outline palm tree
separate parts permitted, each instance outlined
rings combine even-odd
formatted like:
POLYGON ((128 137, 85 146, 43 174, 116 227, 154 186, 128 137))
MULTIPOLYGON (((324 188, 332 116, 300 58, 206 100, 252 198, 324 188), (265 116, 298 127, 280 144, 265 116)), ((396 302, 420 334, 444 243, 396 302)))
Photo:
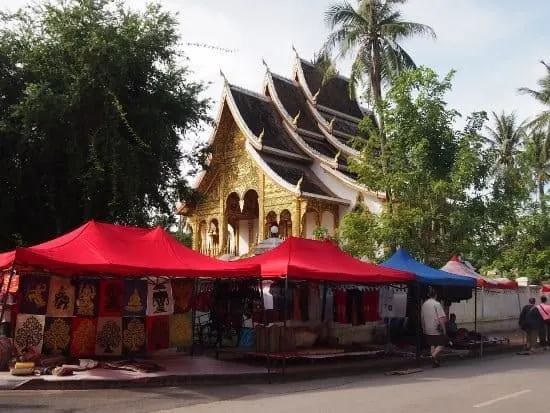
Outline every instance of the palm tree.
POLYGON ((497 176, 503 177, 516 165, 517 157, 521 150, 526 135, 525 132, 524 124, 519 124, 515 113, 511 113, 507 114, 503 112, 499 114, 492 112, 494 127, 486 127, 488 134, 486 140, 496 152, 496 160, 494 168, 497 176))
POLYGON ((402 20, 401 14, 395 7, 400 4, 404 4, 407 0, 360 0, 356 9, 346 1, 331 5, 326 13, 326 21, 332 31, 328 37, 323 47, 323 51, 329 55, 337 49, 337 58, 345 58, 351 54, 355 55, 352 69, 350 86, 353 88, 367 76, 369 80, 367 87, 368 96, 373 97, 376 104, 382 97, 382 87, 403 70, 415 67, 415 63, 410 56, 402 47, 399 42, 417 35, 428 35, 435 38, 435 33, 431 27, 417 23, 402 20))
POLYGON ((550 181, 550 128, 544 129, 539 127, 533 129, 530 134, 527 144, 527 152, 529 165, 533 173, 538 195, 541 211, 542 212, 546 211, 545 188, 546 184, 550 181))
POLYGON ((518 92, 529 95, 533 97, 540 103, 546 107, 547 109, 537 116, 535 118, 530 124, 534 126, 545 126, 550 125, 550 65, 549 65, 543 61, 540 62, 545 66, 546 70, 546 76, 538 80, 537 84, 540 88, 540 90, 535 90, 528 88, 520 88, 518 92))

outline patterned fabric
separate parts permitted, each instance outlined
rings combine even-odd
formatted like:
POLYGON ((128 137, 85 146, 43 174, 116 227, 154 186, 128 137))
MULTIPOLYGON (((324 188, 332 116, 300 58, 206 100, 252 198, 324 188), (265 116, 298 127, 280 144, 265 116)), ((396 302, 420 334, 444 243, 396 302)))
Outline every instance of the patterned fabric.
POLYGON ((145 318, 139 318, 123 318, 123 350, 125 354, 140 354, 145 353, 146 334, 145 331, 145 318))
POLYGON ((21 303, 20 312, 24 314, 30 314, 45 315, 47 308, 50 277, 31 274, 21 277, 21 303))
POLYGON ((174 314, 185 314, 191 310, 193 294, 194 280, 182 279, 172 279, 172 288, 174 303, 174 314))
POLYGON ((18 314, 17 318, 14 343, 15 342, 16 353, 20 355, 30 353, 39 354, 42 352, 45 317, 44 315, 18 314))
POLYGON ((70 346, 70 352, 73 357, 89 357, 95 355, 95 351, 97 331, 97 318, 88 317, 84 318, 74 317, 72 320, 72 334, 70 346))
POLYGON ((8 290, 8 283, 9 285, 9 293, 17 293, 19 289, 20 276, 16 274, 12 275, 10 283, 10 272, 6 271, 1 274, 0 279, 1 288, 0 289, 0 293, 6 293, 8 290))
POLYGON ((99 318, 98 322, 96 342, 96 355, 106 355, 113 356, 122 354, 122 318, 112 317, 107 317, 103 318, 99 318))
POLYGON ((143 280, 124 280, 124 286, 123 317, 146 316, 147 292, 147 281, 143 280))
POLYGON ((68 355, 70 350, 71 328, 71 320, 67 318, 53 317, 46 317, 44 335, 44 341, 43 350, 44 354, 59 354, 68 355))
POLYGON ((50 283, 48 304, 47 311, 47 315, 50 317, 71 317, 74 311, 75 297, 75 289, 69 278, 52 277, 50 283))
POLYGON ((147 338, 146 343, 147 347, 147 351, 151 352, 156 350, 165 349, 169 347, 169 316, 153 316, 149 317, 146 317, 146 332, 147 338))
POLYGON ((190 347, 192 343, 192 312, 188 311, 187 313, 183 314, 177 314, 170 316, 169 321, 169 347, 190 347))
POLYGON ((99 308, 99 317, 122 317, 123 298, 124 284, 123 280, 101 280, 100 283, 99 308))
POLYGON ((170 315, 174 313, 174 305, 171 282, 168 280, 157 279, 153 282, 148 282, 147 301, 147 315, 153 315, 157 316, 164 315, 170 315))
POLYGON ((77 300, 76 298, 75 315, 78 316, 90 316, 94 317, 98 315, 99 284, 99 280, 87 279, 89 280, 84 279, 77 282, 76 292, 77 300))

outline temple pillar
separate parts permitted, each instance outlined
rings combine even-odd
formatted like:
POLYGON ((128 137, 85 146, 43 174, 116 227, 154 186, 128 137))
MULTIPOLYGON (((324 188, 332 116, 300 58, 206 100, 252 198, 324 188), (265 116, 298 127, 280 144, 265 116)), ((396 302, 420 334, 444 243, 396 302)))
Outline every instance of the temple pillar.
POLYGON ((199 242, 201 235, 199 232, 199 221, 198 217, 194 217, 191 221, 191 227, 193 232, 192 241, 192 246, 195 251, 199 251, 199 242))
POLYGON ((292 211, 291 210, 292 222, 292 235, 295 237, 300 237, 301 235, 302 226, 301 219, 301 200, 297 197, 294 202, 294 207, 292 211))
POLYGON ((259 213, 259 221, 258 236, 259 240, 265 240, 269 235, 269 233, 266 234, 265 227, 262 223, 263 217, 265 217, 265 176, 262 172, 260 175, 259 195, 258 199, 259 213))

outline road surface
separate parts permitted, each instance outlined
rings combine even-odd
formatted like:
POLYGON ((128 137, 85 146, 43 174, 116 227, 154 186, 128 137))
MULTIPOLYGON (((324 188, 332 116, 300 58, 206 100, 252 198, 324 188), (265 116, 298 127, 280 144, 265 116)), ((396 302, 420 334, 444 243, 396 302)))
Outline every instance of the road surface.
POLYGON ((385 376, 381 374, 336 378, 295 383, 212 386, 78 391, 0 391, 0 412, 20 413, 24 412, 43 413, 140 413, 144 412, 169 413, 315 413, 319 412, 354 413, 395 413, 399 412, 416 413, 442 412, 447 413, 481 412, 488 413, 548 412, 550 401, 550 352, 533 356, 504 355, 485 359, 456 362, 438 369, 427 368, 423 372, 406 376, 385 376))

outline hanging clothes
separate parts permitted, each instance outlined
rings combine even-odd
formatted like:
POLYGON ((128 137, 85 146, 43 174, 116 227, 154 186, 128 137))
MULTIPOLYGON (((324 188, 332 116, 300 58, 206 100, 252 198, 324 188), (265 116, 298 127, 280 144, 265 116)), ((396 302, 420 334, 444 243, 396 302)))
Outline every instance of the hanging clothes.
POLYGON ((363 295, 363 310, 364 318, 365 322, 372 322, 380 320, 379 305, 379 293, 378 289, 370 289, 365 291, 363 295))
POLYGON ((384 319, 387 318, 392 318, 394 314, 393 308, 394 294, 394 288, 390 286, 384 286, 380 288, 380 301, 379 305, 380 317, 384 319))
POLYGON ((321 321, 322 305, 321 295, 320 291, 319 284, 311 281, 308 285, 308 311, 309 321, 317 323, 321 321))
POLYGON ((347 291, 343 290, 333 290, 334 300, 334 321, 338 323, 347 324, 347 291))
MULTIPOLYGON (((325 307, 324 309, 323 320, 324 322, 331 321, 334 319, 334 299, 333 290, 325 286, 322 291, 321 294, 325 294, 324 291, 326 291, 325 307)), ((323 298, 322 297, 321 300, 321 304, 323 300, 323 298)))
POLYGON ((354 289, 347 290, 346 311, 347 319, 347 323, 355 326, 359 325, 364 324, 363 317, 363 293, 358 289, 354 288, 354 289))

